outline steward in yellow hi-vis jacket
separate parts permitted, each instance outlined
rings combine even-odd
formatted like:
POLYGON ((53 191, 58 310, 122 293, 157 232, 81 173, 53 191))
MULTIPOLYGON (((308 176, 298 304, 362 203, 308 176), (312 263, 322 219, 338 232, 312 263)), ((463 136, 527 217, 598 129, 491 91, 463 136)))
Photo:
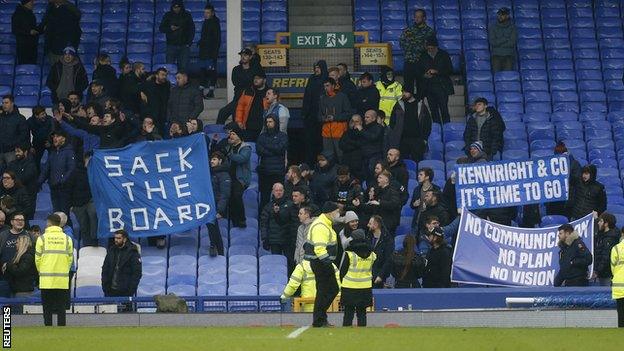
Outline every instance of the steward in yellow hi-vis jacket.
POLYGON ((379 92, 380 98, 379 109, 383 111, 386 116, 384 120, 385 124, 389 126, 390 117, 395 105, 401 98, 403 94, 403 88, 401 84, 395 80, 394 72, 391 68, 385 67, 380 76, 380 80, 376 83, 376 87, 379 92))
POLYGON ((72 239, 64 233, 60 225, 61 220, 58 215, 53 214, 47 217, 47 226, 44 233, 37 240, 35 250, 35 264, 39 274, 39 287, 41 291, 41 295, 44 317, 44 323, 47 327, 52 325, 52 313, 58 314, 58 319, 57 324, 64 327, 66 318, 65 314, 68 303, 69 295, 68 291, 70 286, 69 275, 73 260, 73 246, 72 239))
MULTIPOLYGON (((612 298, 616 300, 618 316, 618 327, 624 328, 624 240, 621 240, 619 244, 613 247, 611 251, 611 270, 613 275, 612 282, 612 298)), ((624 234, 622 234, 622 239, 624 239, 624 234)))
MULTIPOLYGON (((281 297, 283 299, 291 298, 300 287, 301 289, 300 296, 304 298, 314 298, 316 295, 316 289, 315 276, 310 265, 310 260, 304 260, 296 266, 287 284, 281 297)), ((314 304, 308 303, 304 305, 303 312, 313 312, 314 304)), ((339 270, 334 266, 336 279, 339 284, 339 270)))
POLYGON ((337 204, 328 201, 322 206, 321 213, 311 224, 308 230, 306 243, 304 245, 304 258, 310 260, 310 266, 315 275, 316 288, 317 290, 313 314, 313 327, 322 327, 329 326, 327 319, 327 310, 340 290, 335 277, 335 272, 333 262, 336 256, 337 248, 337 236, 332 227, 334 221, 341 215, 337 204))
POLYGON ((367 325, 366 312, 366 308, 372 305, 372 266, 377 257, 373 251, 370 241, 366 239, 366 233, 361 229, 357 229, 350 235, 353 239, 345 252, 345 258, 341 268, 341 273, 345 272, 342 282, 341 302, 344 308, 343 326, 352 326, 354 314, 357 313, 358 326, 363 327, 367 325))

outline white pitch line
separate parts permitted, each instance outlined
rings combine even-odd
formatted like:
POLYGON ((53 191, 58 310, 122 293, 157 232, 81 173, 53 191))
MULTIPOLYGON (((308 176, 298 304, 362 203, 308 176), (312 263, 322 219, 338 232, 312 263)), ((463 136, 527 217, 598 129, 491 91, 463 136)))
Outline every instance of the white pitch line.
POLYGON ((310 328, 310 326, 304 326, 297 329, 288 335, 287 338, 292 339, 294 339, 301 335, 304 332, 310 328))

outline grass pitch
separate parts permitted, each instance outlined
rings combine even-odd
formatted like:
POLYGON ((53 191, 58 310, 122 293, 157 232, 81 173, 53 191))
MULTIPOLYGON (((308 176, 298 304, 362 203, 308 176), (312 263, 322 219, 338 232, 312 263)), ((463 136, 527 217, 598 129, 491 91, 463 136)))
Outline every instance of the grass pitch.
POLYGON ((520 350, 524 351, 535 350, 623 350, 624 330, 610 329, 529 329, 525 328, 505 329, 473 328, 340 328, 308 329, 295 339, 286 338, 297 328, 278 328, 258 327, 236 328, 158 327, 84 327, 48 328, 40 327, 24 328, 14 327, 12 337, 12 348, 18 350, 72 350, 91 351, 104 350, 108 351, 127 350, 218 350, 237 351, 265 350, 272 351, 293 350, 297 351, 360 350, 374 351, 379 350, 520 350))

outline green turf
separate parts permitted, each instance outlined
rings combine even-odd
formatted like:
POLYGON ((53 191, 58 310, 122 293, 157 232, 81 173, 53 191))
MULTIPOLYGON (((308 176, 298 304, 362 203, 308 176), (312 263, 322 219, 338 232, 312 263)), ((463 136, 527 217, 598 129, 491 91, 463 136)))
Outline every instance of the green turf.
POLYGON ((296 339, 285 338, 296 328, 273 328, 257 327, 241 328, 131 327, 123 328, 77 327, 55 328, 32 327, 28 328, 13 328, 12 340, 14 350, 78 350, 82 351, 155 350, 242 350, 246 351, 257 350, 279 351, 286 350, 304 351, 353 350, 371 351, 382 350, 523 350, 583 350, 588 351, 623 350, 624 331, 615 329, 541 329, 435 328, 341 328, 309 329, 296 339))

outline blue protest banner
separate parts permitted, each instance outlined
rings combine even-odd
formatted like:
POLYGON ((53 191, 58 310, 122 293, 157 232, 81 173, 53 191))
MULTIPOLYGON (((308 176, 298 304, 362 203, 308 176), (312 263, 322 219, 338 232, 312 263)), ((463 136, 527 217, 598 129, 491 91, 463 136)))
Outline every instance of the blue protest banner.
POLYGON ((109 237, 115 230, 124 229, 132 236, 140 237, 178 233, 197 228, 201 225, 215 220, 216 213, 208 161, 206 140, 203 132, 182 138, 160 141, 150 141, 135 143, 119 149, 96 150, 88 166, 89 182, 98 215, 98 237, 109 237))
POLYGON ((484 163, 464 164, 459 164, 455 166, 456 199, 458 208, 477 209, 518 206, 527 204, 542 203, 567 200, 569 191, 568 181, 570 169, 568 156, 562 155, 519 161, 501 161, 484 163))
MULTIPOLYGON (((452 282, 486 285, 511 286, 552 286, 556 275, 559 269, 559 252, 557 231, 558 227, 538 228, 520 228, 504 226, 482 219, 468 211, 463 210, 454 253, 451 277, 452 282)), ((594 221, 591 213, 584 218, 571 222, 590 251, 593 255, 594 221)), ((590 266, 589 272, 593 271, 590 266)))

